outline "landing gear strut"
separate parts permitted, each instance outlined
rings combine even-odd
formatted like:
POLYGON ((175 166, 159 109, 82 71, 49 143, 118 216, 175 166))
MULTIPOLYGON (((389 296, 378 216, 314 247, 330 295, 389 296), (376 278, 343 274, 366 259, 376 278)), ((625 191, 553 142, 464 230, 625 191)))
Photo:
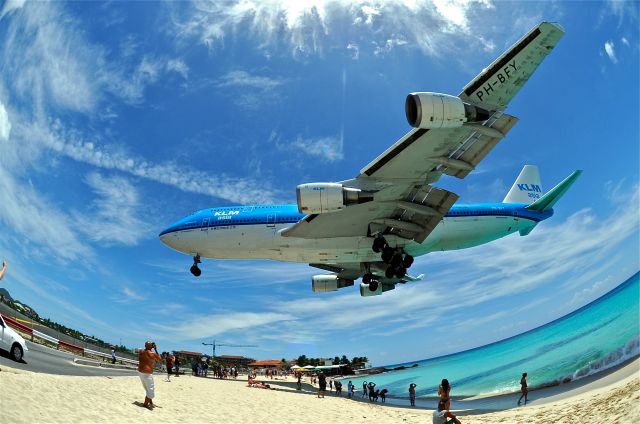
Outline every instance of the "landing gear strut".
POLYGON ((194 261, 194 264, 191 266, 190 271, 195 277, 199 277, 200 276, 202 271, 200 269, 197 264, 201 263, 199 254, 197 254, 193 257, 194 261))

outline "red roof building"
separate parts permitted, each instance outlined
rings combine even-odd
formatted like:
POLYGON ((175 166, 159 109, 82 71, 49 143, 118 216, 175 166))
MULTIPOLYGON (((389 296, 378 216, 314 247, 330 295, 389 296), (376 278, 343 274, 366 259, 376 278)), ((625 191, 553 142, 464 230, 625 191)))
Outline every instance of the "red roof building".
POLYGON ((281 360, 259 360, 248 364, 249 367, 254 368, 277 368, 281 367, 283 363, 282 362, 281 360))

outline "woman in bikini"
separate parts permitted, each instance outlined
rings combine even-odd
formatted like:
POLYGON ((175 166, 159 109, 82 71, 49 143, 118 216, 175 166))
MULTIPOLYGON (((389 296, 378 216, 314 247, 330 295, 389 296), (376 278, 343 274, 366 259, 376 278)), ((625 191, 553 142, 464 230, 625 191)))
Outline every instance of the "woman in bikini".
POLYGON ((447 379, 443 379, 440 384, 438 390, 439 401, 444 403, 445 405, 446 410, 449 411, 450 405, 450 393, 451 387, 447 379))

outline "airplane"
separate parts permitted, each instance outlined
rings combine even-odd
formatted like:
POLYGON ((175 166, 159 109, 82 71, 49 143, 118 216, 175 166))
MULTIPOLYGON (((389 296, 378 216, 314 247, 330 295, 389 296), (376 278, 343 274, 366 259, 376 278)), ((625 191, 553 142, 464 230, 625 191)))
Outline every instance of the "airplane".
POLYGON ((503 112, 506 106, 563 36, 565 31, 557 23, 543 22, 530 31, 464 87, 458 96, 428 92, 409 93, 405 103, 406 118, 413 129, 362 169, 355 178, 338 182, 309 183, 297 185, 297 204, 253 205, 211 208, 198 211, 178 221, 160 233, 160 240, 169 247, 194 257, 190 272, 196 277, 201 275, 201 258, 234 259, 264 259, 305 263, 331 273, 313 276, 311 280, 313 292, 328 292, 351 286, 360 278, 360 294, 365 297, 379 295, 395 288, 397 284, 420 280, 424 276, 411 276, 407 272, 416 257, 432 252, 462 249, 481 245, 517 232, 522 236, 529 234, 537 224, 553 215, 553 207, 582 173, 578 169, 548 192, 543 192, 538 168, 530 164, 525 166, 502 202, 455 206, 458 194, 433 186, 443 174, 460 178, 465 178, 517 122, 517 118, 503 112))

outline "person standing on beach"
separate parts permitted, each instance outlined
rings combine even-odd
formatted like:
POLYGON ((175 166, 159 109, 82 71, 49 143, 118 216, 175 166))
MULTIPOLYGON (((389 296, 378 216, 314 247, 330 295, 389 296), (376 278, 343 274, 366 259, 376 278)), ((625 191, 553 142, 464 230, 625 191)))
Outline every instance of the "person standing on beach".
POLYGON ((416 393, 415 389, 416 385, 415 383, 411 383, 409 387, 409 391, 410 405, 415 407, 415 401, 416 393))
POLYGON ((321 370, 318 375, 318 382, 319 386, 318 395, 319 399, 320 397, 324 398, 325 393, 326 389, 326 378, 323 372, 321 370))
POLYGON ((170 376, 172 375, 173 371, 173 357, 168 351, 166 354, 165 361, 167 373, 167 377, 166 381, 170 383, 170 376))
POLYGON ((362 397, 366 397, 368 392, 367 387, 367 383, 365 380, 363 383, 363 392, 362 397))
POLYGON ((6 260, 3 260, 2 265, 2 269, 0 269, 0 281, 3 278, 7 268, 7 264, 6 260))
POLYGON ((116 357, 115 348, 112 347, 111 351, 112 363, 112 364, 116 364, 116 357))
POLYGON ((522 393, 518 401, 518 405, 520 405, 522 399, 524 396, 524 400, 525 406, 527 402, 528 388, 526 377, 527 379, 527 374, 526 372, 522 374, 522 377, 520 382, 521 386, 521 393, 522 393))
POLYGON ((348 390, 347 396, 348 394, 348 398, 350 398, 352 397, 353 389, 353 385, 351 380, 350 382, 349 380, 347 388, 348 390))
POLYGON ((145 342, 145 349, 139 351, 139 360, 138 373, 146 393, 144 404, 143 406, 149 409, 153 408, 154 388, 154 383, 152 374, 155 362, 162 362, 162 357, 158 354, 156 344, 149 341, 145 342))
POLYGON ((179 366, 180 364, 178 356, 176 356, 174 357, 174 361, 175 371, 176 377, 179 377, 179 366))
POLYGON ((439 400, 445 403, 445 407, 448 412, 450 408, 450 393, 451 387, 447 379, 442 379, 440 386, 439 384, 438 392, 439 400))

